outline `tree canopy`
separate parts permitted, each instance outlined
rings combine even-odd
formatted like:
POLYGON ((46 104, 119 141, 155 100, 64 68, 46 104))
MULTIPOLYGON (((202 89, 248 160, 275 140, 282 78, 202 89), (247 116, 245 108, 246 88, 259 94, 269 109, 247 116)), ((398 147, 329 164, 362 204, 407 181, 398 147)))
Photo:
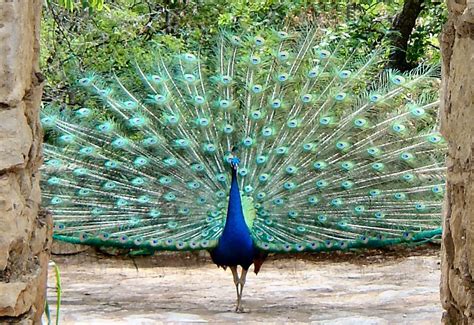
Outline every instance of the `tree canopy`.
POLYGON ((130 69, 136 60, 147 61, 152 60, 157 46, 167 46, 177 50, 185 44, 198 48, 212 48, 212 38, 222 29, 231 30, 237 27, 251 31, 267 28, 279 28, 284 25, 295 26, 308 23, 333 27, 350 35, 355 44, 362 42, 370 47, 382 42, 391 42, 394 48, 392 67, 402 70, 408 69, 423 61, 439 61, 438 35, 446 18, 446 8, 443 2, 420 0, 391 1, 363 0, 346 1, 340 0, 257 0, 253 1, 239 0, 230 1, 222 0, 165 0, 161 1, 147 0, 48 0, 44 10, 42 29, 42 68, 49 82, 45 90, 44 101, 75 104, 75 95, 70 90, 74 77, 89 71, 100 73, 118 72, 124 69, 130 69), (409 19, 413 20, 413 28, 402 23, 409 19))

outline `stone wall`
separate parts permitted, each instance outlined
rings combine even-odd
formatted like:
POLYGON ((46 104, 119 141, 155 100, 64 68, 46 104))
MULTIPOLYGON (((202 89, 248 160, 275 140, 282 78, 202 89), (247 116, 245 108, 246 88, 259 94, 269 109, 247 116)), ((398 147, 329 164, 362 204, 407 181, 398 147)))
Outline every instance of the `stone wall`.
POLYGON ((449 142, 447 165, 448 169, 442 254, 441 300, 444 308, 443 320, 444 324, 474 324, 474 160, 474 4, 474 0, 448 0, 449 18, 441 38, 443 61, 442 111, 441 116, 442 132, 449 142))
POLYGON ((42 77, 38 69, 40 19, 42 4, 42 0, 0 0, 0 323, 15 323, 28 324, 39 323, 44 307, 46 288, 47 270, 52 231, 50 216, 38 212, 41 199, 38 168, 41 164, 41 150, 42 134, 39 123, 39 110, 42 92, 42 77))

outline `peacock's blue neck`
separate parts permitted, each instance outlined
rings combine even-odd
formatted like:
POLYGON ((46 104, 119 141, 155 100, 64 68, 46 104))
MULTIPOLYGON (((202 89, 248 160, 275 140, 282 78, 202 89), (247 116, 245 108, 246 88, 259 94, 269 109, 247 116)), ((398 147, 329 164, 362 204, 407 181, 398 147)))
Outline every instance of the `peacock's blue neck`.
POLYGON ((244 269, 248 269, 253 262, 255 254, 255 250, 250 231, 245 221, 238 184, 237 179, 237 171, 233 165, 231 187, 230 189, 227 216, 222 235, 219 239, 217 247, 211 251, 211 257, 216 264, 222 266, 232 266, 241 265, 244 269))
POLYGON ((229 201, 226 222, 224 230, 223 235, 230 232, 236 232, 236 231, 248 233, 249 231, 244 218, 241 200, 240 194, 237 177, 237 170, 233 168, 232 171, 232 178, 230 191, 229 196, 229 201))

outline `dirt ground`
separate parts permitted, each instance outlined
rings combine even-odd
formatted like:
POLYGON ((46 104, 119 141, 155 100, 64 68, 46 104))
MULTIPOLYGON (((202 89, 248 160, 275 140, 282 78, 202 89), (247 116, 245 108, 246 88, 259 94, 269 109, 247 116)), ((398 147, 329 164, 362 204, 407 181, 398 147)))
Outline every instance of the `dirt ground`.
MULTIPOLYGON (((265 262, 259 275, 249 274, 244 291, 244 313, 234 313, 235 291, 230 270, 225 272, 211 263, 208 257, 198 254, 161 254, 150 257, 112 257, 90 250, 76 255, 52 257, 60 268, 63 294, 60 315, 60 324, 169 324, 194 323, 297 324, 439 324, 442 311, 439 300, 439 282, 440 272, 438 246, 428 246, 417 249, 376 251, 360 253, 327 254, 274 257, 265 262)), ((48 300, 53 316, 56 296, 53 273, 50 269, 48 300)))

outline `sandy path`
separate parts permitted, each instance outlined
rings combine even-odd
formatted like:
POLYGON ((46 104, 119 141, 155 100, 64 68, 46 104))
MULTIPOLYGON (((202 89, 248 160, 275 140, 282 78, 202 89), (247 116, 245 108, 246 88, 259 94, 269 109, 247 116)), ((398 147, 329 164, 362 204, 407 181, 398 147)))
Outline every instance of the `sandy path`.
MULTIPOLYGON (((241 314, 234 313, 235 291, 230 270, 224 271, 207 262, 190 255, 177 259, 169 256, 148 258, 136 258, 134 264, 130 259, 112 258, 86 253, 73 256, 57 256, 53 258, 60 267, 62 274, 63 298, 61 310, 61 324, 163 324, 193 322, 262 324, 305 323, 324 324, 439 324, 441 313, 439 298, 439 281, 440 273, 436 251, 430 250, 425 255, 386 259, 383 257, 350 261, 316 261, 297 259, 272 260, 265 263, 260 275, 249 274, 244 292, 244 307, 248 312, 241 314)), ((50 305, 55 305, 54 280, 50 271, 50 305)))

